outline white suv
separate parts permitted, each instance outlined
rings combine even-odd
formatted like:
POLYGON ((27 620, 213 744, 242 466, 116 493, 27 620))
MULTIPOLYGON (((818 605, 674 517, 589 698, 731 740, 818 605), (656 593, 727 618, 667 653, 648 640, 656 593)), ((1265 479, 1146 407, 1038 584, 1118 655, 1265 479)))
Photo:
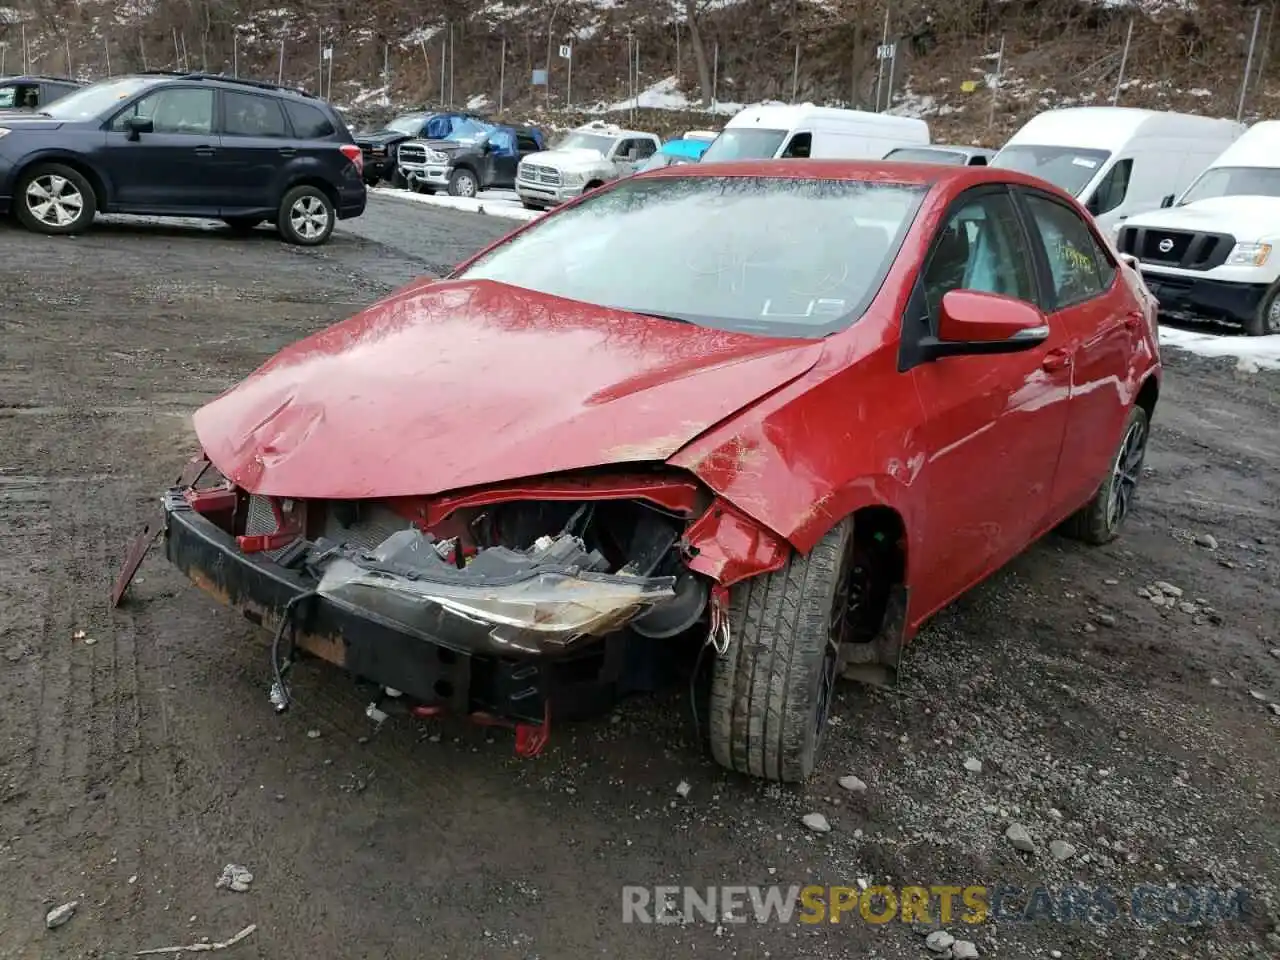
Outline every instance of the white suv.
POLYGON ((656 134, 626 130, 600 122, 576 128, 551 150, 527 155, 519 163, 515 189, 525 209, 541 209, 571 200, 588 190, 632 173, 661 147, 660 139, 656 134))

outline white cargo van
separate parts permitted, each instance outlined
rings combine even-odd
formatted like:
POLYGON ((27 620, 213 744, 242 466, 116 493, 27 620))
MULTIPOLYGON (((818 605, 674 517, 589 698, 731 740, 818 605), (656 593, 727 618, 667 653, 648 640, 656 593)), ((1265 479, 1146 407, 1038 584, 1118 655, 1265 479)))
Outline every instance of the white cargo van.
POLYGON ((730 119, 723 130, 702 157, 702 162, 801 157, 820 159, 880 159, 896 147, 928 145, 930 141, 929 127, 923 120, 847 109, 818 107, 806 102, 800 105, 758 105, 746 107, 730 119))
POLYGON ((1233 121, 1192 115, 1119 107, 1080 107, 1046 111, 1030 119, 991 160, 990 166, 1014 169, 1045 179, 1074 195, 1093 215, 1104 233, 1111 234, 1115 225, 1140 212, 1169 205, 1211 161, 1243 134, 1246 127, 1233 121))
POLYGON ((1280 334, 1280 121, 1264 121, 1254 125, 1210 164, 1170 208, 1135 215, 1119 227, 1114 237, 1117 249, 1136 258, 1143 278, 1164 311, 1212 317, 1241 325, 1250 335, 1280 334))

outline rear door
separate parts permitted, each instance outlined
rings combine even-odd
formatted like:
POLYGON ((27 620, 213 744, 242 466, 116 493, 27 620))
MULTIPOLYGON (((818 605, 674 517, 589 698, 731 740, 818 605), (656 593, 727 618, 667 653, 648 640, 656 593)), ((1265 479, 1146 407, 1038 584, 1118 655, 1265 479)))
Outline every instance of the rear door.
POLYGON ((124 212, 218 216, 217 164, 220 139, 214 131, 215 97, 213 88, 192 84, 167 86, 144 95, 114 116, 107 127, 103 157, 114 190, 113 203, 124 212), (153 131, 131 136, 125 124, 134 116, 148 118, 153 122, 153 131))
POLYGON ((275 210, 283 193, 282 173, 299 154, 299 146, 294 140, 279 98, 253 92, 219 89, 222 149, 217 167, 221 214, 228 216, 275 210))
POLYGON ((1118 267, 1085 220, 1072 207, 1050 195, 1026 188, 1016 190, 1034 235, 1033 247, 1048 288, 1044 308, 1052 325, 1067 330, 1074 345, 1070 392, 1062 458, 1053 495, 1055 513, 1061 516, 1090 499, 1105 476, 1118 445, 1137 381, 1130 359, 1140 354, 1143 323, 1140 307, 1120 277, 1118 267))
POLYGON ((483 187, 495 186, 508 187, 514 184, 517 166, 519 161, 516 136, 512 130, 500 129, 492 132, 487 139, 485 180, 483 187))

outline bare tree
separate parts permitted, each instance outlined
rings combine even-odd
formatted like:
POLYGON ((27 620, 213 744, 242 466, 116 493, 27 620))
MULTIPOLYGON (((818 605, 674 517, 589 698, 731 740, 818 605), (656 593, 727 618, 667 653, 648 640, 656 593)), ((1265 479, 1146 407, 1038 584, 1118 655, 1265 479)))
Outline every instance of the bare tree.
POLYGON ((697 69, 701 104, 710 107, 712 98, 712 82, 711 71, 700 28, 700 19, 710 5, 710 0, 682 0, 684 15, 688 29, 689 40, 697 69))

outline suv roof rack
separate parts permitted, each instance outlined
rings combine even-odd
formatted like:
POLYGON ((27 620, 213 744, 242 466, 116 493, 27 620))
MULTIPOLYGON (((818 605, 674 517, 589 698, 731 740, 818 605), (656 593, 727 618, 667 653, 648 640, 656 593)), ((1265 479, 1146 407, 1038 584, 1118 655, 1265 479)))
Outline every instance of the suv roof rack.
POLYGON ((79 84, 83 85, 83 82, 70 77, 39 74, 20 74, 2 78, 7 81, 18 80, 41 80, 70 83, 79 84))
POLYGON ((282 85, 271 82, 203 72, 160 70, 141 71, 141 75, 168 76, 190 80, 211 81, 242 85, 259 89, 291 93, 311 99, 319 99, 317 96, 301 89, 282 85))

